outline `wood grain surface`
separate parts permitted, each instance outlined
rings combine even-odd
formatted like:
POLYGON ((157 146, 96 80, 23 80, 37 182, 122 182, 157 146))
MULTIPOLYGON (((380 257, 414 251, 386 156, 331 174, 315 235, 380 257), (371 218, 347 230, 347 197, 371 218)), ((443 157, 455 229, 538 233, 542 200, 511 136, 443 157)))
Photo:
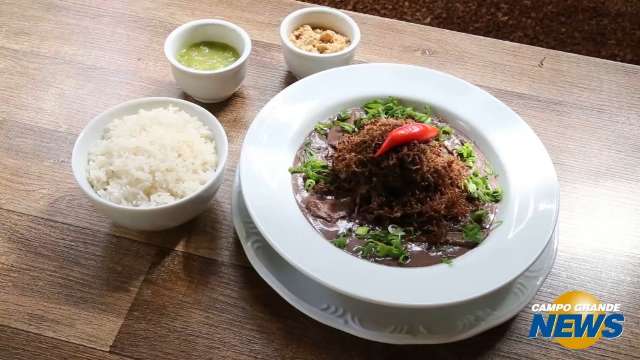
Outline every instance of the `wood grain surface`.
POLYGON ((507 323, 464 342, 435 346, 391 346, 362 340, 317 323, 291 307, 263 282, 249 265, 234 234, 230 214, 230 193, 243 135, 256 114, 269 99, 296 80, 287 72, 280 49, 277 28, 284 15, 307 4, 288 1, 32 1, 2 1, 0 7, 0 359, 314 358, 545 358, 555 359, 638 358, 640 348, 640 67, 353 13, 364 35, 355 61, 409 63, 446 71, 484 88, 518 112, 540 137, 553 159, 561 183, 560 244, 557 262, 534 302, 549 302, 567 290, 586 290, 603 301, 621 303, 626 317, 624 334, 618 340, 602 340, 586 351, 569 351, 550 341, 526 338, 532 315, 528 308, 507 323), (205 107, 221 120, 229 137, 230 155, 225 182, 207 212, 188 224, 165 232, 143 233, 119 228, 97 213, 76 185, 70 170, 70 157, 74 139, 90 119, 107 108, 130 99, 149 96, 186 97, 176 86, 161 48, 170 30, 189 20, 215 17, 231 21, 247 29, 254 43, 245 84, 229 101, 205 107))

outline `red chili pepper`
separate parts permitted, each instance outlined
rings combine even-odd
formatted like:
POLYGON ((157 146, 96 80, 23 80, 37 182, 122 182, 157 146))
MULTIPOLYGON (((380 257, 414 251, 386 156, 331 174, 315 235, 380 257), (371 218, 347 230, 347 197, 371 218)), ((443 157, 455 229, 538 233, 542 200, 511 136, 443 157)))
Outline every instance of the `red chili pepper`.
POLYGON ((421 123, 408 123, 397 128, 391 131, 387 136, 381 147, 377 151, 373 157, 378 157, 384 154, 394 147, 413 141, 426 141, 437 136, 439 131, 438 128, 421 123))

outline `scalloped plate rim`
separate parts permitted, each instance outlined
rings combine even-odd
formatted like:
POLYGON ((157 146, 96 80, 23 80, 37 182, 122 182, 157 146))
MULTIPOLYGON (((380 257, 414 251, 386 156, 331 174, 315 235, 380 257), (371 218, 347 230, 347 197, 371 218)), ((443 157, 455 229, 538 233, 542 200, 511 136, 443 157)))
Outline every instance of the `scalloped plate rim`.
MULTIPOLYGON (((494 315, 494 319, 489 320, 485 319, 479 322, 481 324, 456 336, 446 337, 417 337, 397 336, 393 334, 373 331, 365 329, 361 330, 339 321, 316 307, 303 301, 272 275, 270 271, 247 242, 246 235, 246 230, 240 218, 241 214, 238 203, 244 201, 240 187, 239 176, 239 171, 236 171, 232 193, 232 214, 233 224, 243 249, 251 265, 262 279, 287 302, 302 313, 323 324, 361 338, 377 342, 402 345, 417 344, 437 344, 448 343, 462 340, 472 337, 497 326, 517 315, 534 297, 548 276, 555 262, 558 245, 558 225, 552 235, 552 239, 547 246, 553 246, 551 257, 541 275, 535 277, 536 281, 531 281, 532 287, 524 297, 525 301, 511 306, 500 315, 494 315)), ((317 286, 323 288, 327 291, 334 291, 310 279, 317 286)), ((527 277, 529 269, 514 281, 527 277)), ((541 255, 531 267, 535 266, 540 261, 544 259, 541 255)), ((287 263, 293 271, 301 272, 294 267, 287 263)), ((253 222, 245 208, 245 216, 249 217, 249 221, 253 222)), ((271 246, 263 237, 264 246, 271 246)), ((431 311, 435 308, 429 308, 424 311, 431 311)), ((280 256, 274 249, 275 256, 280 256)), ((546 248, 542 255, 548 253, 546 248)))

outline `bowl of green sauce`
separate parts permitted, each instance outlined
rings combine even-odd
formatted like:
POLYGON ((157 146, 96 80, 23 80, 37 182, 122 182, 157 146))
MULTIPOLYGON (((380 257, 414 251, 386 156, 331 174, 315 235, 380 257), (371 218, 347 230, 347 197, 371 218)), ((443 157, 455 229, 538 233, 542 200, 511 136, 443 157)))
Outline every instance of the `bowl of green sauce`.
POLYGON ((241 85, 246 75, 246 66, 248 57, 251 51, 251 41, 246 31, 234 24, 223 20, 213 19, 204 19, 189 22, 178 27, 167 37, 164 47, 165 54, 171 65, 173 75, 177 84, 183 91, 199 101, 209 103, 222 101, 230 97, 241 85))
POLYGON ((177 58, 179 63, 191 69, 207 71, 223 69, 231 65, 238 60, 240 56, 237 50, 231 46, 225 43, 213 41, 201 41, 193 44, 179 51, 177 58))

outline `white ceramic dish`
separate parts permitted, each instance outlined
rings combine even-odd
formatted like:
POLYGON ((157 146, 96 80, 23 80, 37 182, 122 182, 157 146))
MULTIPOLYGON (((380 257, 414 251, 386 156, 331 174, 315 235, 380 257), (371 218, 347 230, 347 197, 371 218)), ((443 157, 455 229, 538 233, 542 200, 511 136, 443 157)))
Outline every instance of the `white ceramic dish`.
POLYGON ((177 85, 196 100, 207 103, 220 102, 230 97, 240 86, 246 76, 247 60, 251 51, 251 41, 246 31, 234 24, 223 20, 213 19, 204 19, 189 22, 175 29, 167 38, 164 45, 164 53, 171 65, 173 75, 177 85), (179 51, 193 44, 202 41, 215 41, 225 43, 236 49, 240 55, 239 59, 228 67, 218 70, 209 71, 197 70, 187 67, 179 63, 176 58, 179 51))
POLYGON ((210 201, 219 188, 223 180, 228 151, 227 136, 222 126, 216 118, 204 108, 190 102, 174 98, 153 97, 133 100, 115 106, 100 114, 90 121, 80 134, 74 145, 72 156, 72 169, 76 181, 98 210, 109 217, 114 222, 125 227, 137 230, 160 230, 176 226, 189 220, 206 210, 210 201), (119 205, 110 202, 98 196, 87 180, 88 151, 102 137, 105 126, 113 120, 122 116, 135 114, 141 109, 148 110, 159 107, 165 107, 170 105, 177 107, 191 115, 196 117, 210 129, 215 140, 218 159, 217 169, 208 182, 196 192, 173 203, 149 208, 139 208, 119 205))
POLYGON ((309 7, 294 11, 283 20, 280 26, 280 37, 285 61, 290 71, 298 78, 302 78, 314 73, 336 67, 350 64, 353 59, 361 37, 359 27, 353 19, 344 13, 335 9, 327 7, 309 7), (325 27, 347 36, 352 41, 348 47, 336 53, 324 54, 309 53, 298 48, 289 41, 289 35, 296 29, 304 24, 308 25, 325 27))
POLYGON ((451 342, 468 338, 503 323, 515 315, 530 302, 551 270, 557 253, 558 231, 556 230, 542 254, 531 267, 513 281, 497 291, 464 304, 426 309, 396 309, 368 303, 351 298, 321 285, 303 274, 284 260, 261 235, 247 212, 237 174, 232 199, 232 214, 235 228, 248 259, 257 272, 276 292, 297 309, 312 318, 324 324, 359 337, 380 342, 398 344, 431 344, 451 342))
POLYGON ((334 290, 354 298, 374 303, 405 308, 439 306, 465 302, 497 290, 512 281, 533 264, 546 246, 556 225, 559 197, 559 188, 554 168, 542 143, 521 118, 504 104, 480 88, 450 75, 420 67, 395 64, 364 64, 337 68, 316 74, 295 83, 278 94, 260 111, 247 133, 242 150, 240 168, 242 185, 249 213, 266 239, 281 256, 305 275, 334 290), (304 138, 316 123, 350 106, 357 106, 370 99, 393 95, 415 106, 430 104, 454 126, 470 137, 487 157, 499 175, 499 181, 506 194, 499 206, 498 219, 504 222, 481 245, 455 260, 453 268, 443 264, 418 268, 389 267, 358 259, 332 245, 311 227, 300 211, 293 196, 290 175, 287 170, 304 138), (430 284, 426 288, 415 284, 430 284))

